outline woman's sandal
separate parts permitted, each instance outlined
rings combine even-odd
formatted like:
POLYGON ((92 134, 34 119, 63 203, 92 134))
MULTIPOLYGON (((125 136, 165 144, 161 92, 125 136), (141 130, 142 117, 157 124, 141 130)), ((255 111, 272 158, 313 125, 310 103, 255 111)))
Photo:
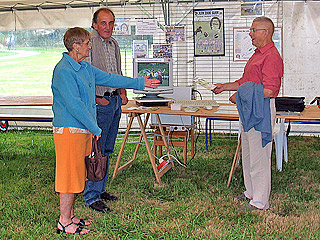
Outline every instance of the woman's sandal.
MULTIPOLYGON (((89 224, 85 224, 85 220, 83 219, 79 219, 81 220, 77 223, 73 223, 75 224, 79 226, 79 227, 83 227, 88 226, 92 223, 90 222, 89 224)), ((75 217, 75 214, 73 217, 71 217, 72 222, 75 217)))
MULTIPOLYGON (((70 232, 66 232, 66 228, 72 225, 73 224, 75 223, 71 222, 71 223, 64 226, 60 223, 60 220, 58 223, 62 228, 62 230, 58 228, 57 229, 57 234, 65 233, 69 233, 70 232)), ((91 230, 87 229, 89 231, 87 232, 82 233, 82 230, 85 230, 80 227, 78 227, 75 231, 75 232, 69 234, 78 234, 82 235, 86 234, 91 230)))

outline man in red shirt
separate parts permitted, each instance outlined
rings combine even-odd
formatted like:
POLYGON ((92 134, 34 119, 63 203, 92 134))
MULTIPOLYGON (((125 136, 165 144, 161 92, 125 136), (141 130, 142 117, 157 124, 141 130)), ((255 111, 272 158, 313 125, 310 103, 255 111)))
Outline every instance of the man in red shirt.
MULTIPOLYGON (((271 19, 264 17, 256 17, 253 21, 249 34, 252 40, 252 44, 257 47, 254 54, 248 61, 245 67, 242 77, 238 81, 221 84, 216 84, 216 88, 212 91, 216 94, 226 91, 237 91, 240 85, 246 82, 250 81, 263 84, 263 90, 264 98, 270 97, 271 124, 273 128, 275 117, 275 102, 274 98, 278 95, 281 84, 281 79, 283 75, 283 61, 272 40, 272 36, 274 31, 274 25, 271 19)), ((244 132, 242 127, 242 156, 244 180, 246 191, 235 198, 241 201, 250 201, 247 205, 239 206, 240 210, 250 211, 255 210, 269 209, 269 199, 271 188, 271 160, 272 142, 268 143, 265 147, 262 147, 261 140, 261 132, 257 131, 252 127, 248 132, 244 132)), ((231 102, 236 103, 236 93, 229 98, 231 102)))

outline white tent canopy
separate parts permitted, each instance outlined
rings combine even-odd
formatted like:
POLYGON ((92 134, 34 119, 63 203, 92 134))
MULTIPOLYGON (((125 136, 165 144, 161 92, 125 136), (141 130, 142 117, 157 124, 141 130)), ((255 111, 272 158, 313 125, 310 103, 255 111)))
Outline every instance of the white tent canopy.
POLYGON ((8 1, 0 2, 0 31, 37 29, 48 28, 64 28, 72 26, 80 26, 85 27, 89 26, 92 15, 91 9, 94 7, 104 6, 109 5, 96 1, 59 1, 55 0, 49 1, 31 0, 13 1, 8 1))
POLYGON ((12 0, 6 0, 0 2, 0 11, 23 10, 27 10, 50 9, 56 9, 71 8, 92 7, 96 7, 110 5, 121 4, 121 2, 117 0, 100 1, 96 1, 92 0, 93 1, 85 0, 72 0, 66 1, 52 0, 48 1, 40 0, 18 0, 20 1, 12 0))

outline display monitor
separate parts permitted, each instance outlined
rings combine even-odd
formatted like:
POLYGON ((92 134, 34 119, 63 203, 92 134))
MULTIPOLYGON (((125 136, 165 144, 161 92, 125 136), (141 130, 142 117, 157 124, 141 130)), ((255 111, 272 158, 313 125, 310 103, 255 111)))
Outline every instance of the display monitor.
POLYGON ((141 77, 150 75, 150 78, 156 79, 160 80, 160 85, 156 89, 146 87, 142 90, 134 90, 134 93, 139 94, 144 94, 146 98, 159 98, 158 94, 169 94, 173 93, 173 70, 172 59, 158 58, 135 58, 134 61, 134 77, 141 77))

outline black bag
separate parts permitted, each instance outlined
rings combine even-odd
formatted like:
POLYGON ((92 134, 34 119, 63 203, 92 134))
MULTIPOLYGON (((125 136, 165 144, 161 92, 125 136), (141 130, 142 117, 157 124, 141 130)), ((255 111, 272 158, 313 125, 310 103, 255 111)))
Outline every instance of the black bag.
POLYGON ((92 144, 92 151, 90 155, 85 157, 85 162, 87 173, 87 179, 91 181, 99 181, 103 179, 106 175, 107 162, 108 158, 108 157, 103 155, 101 151, 101 145, 99 141, 94 138, 92 144))
POLYGON ((305 97, 277 97, 275 100, 276 111, 282 111, 289 112, 287 111, 294 112, 301 112, 304 110, 305 106, 305 105, 304 101, 305 97))

